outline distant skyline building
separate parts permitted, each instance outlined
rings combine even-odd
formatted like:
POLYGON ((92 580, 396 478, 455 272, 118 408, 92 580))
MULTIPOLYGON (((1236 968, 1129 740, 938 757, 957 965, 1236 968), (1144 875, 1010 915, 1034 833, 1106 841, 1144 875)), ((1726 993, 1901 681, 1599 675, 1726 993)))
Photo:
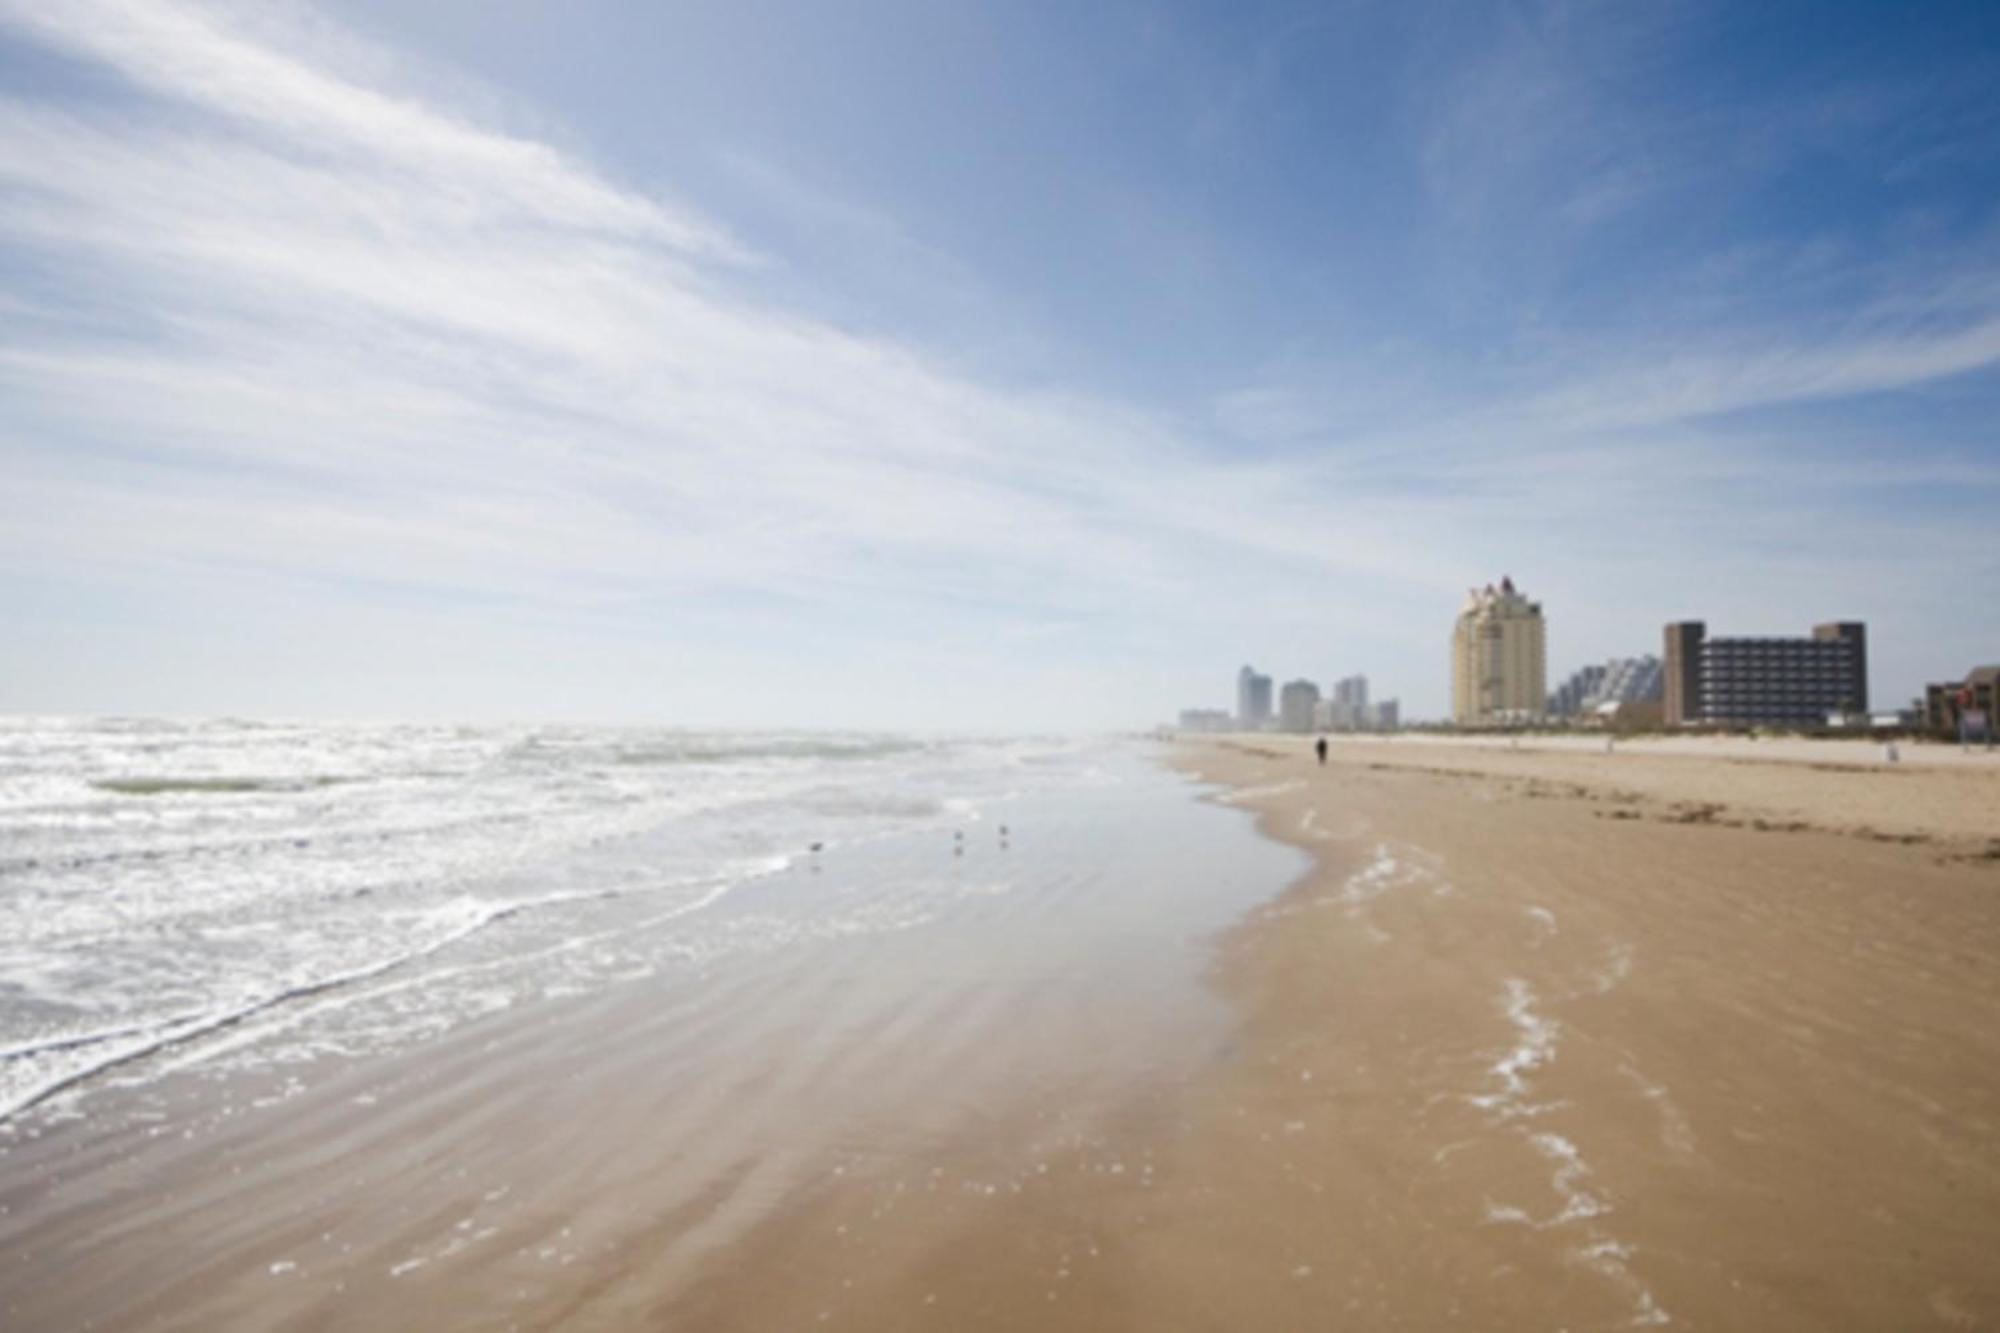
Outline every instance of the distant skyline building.
POLYGON ((1237 681, 1237 719, 1244 728, 1250 730, 1260 729, 1272 714, 1272 681, 1270 676, 1257 673, 1252 667, 1246 664, 1239 671, 1237 681))
POLYGON ((1595 696, 1584 701, 1586 707, 1606 703, 1627 703, 1657 701, 1663 694, 1663 663, 1659 657, 1648 655, 1611 659, 1607 664, 1606 674, 1595 696))
POLYGON ((1572 717, 1590 713, 1605 705, 1659 701, 1663 692, 1663 666, 1660 658, 1650 655, 1637 657, 1616 658, 1582 667, 1548 697, 1547 713, 1555 717, 1572 717))
POLYGON ((1314 729, 1316 711, 1321 699, 1319 687, 1311 680, 1298 679, 1285 684, 1280 692, 1279 715, 1281 730, 1300 734, 1314 729))
POLYGON ((1338 732, 1394 731, 1400 722, 1400 707, 1397 699, 1386 699, 1360 707, 1329 697, 1320 703, 1316 710, 1316 722, 1321 729, 1338 732))
POLYGON ((1825 726, 1831 718, 1866 714, 1868 705, 1866 630, 1862 622, 1829 622, 1816 625, 1809 637, 1708 637, 1704 621, 1672 622, 1665 627, 1664 717, 1667 727, 1719 725, 1825 726))
POLYGON ((1583 712, 1585 700, 1595 695, 1607 674, 1607 664, 1599 663, 1582 666, 1549 696, 1546 707, 1548 715, 1554 717, 1573 717, 1583 712))
POLYGON ((1545 622, 1541 605, 1522 595, 1507 576, 1498 584, 1472 590, 1456 621, 1452 641, 1453 720, 1462 725, 1492 725, 1540 719, 1546 709, 1545 622))
POLYGON ((1235 711, 1191 707, 1180 712, 1176 729, 1187 734, 1236 730, 1304 733, 1319 730, 1364 732, 1396 730, 1400 724, 1400 705, 1394 698, 1370 704, 1368 678, 1358 673, 1338 680, 1324 697, 1317 682, 1302 677, 1286 683, 1278 694, 1274 713, 1273 678, 1246 664, 1237 673, 1235 711))
POLYGON ((1955 737, 1961 735, 1961 722, 1971 721, 1971 731, 1982 736, 1991 736, 2000 726, 2000 665, 1987 665, 1972 669, 1959 681, 1928 683, 1923 702, 1923 723, 1932 732, 1955 737))

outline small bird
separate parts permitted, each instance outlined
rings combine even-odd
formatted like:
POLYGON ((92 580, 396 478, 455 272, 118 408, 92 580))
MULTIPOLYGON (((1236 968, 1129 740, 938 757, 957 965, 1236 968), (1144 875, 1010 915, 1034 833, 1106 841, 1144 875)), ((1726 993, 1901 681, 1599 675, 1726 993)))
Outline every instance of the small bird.
POLYGON ((822 850, 824 845, 823 842, 815 841, 809 845, 809 852, 816 854, 822 850))

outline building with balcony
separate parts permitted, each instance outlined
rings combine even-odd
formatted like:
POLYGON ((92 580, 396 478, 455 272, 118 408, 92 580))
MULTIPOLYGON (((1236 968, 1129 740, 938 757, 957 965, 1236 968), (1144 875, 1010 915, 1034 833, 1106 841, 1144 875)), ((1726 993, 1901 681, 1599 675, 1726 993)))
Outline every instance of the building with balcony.
POLYGON ((1866 630, 1861 622, 1831 622, 1815 626, 1809 637, 1709 637, 1703 622, 1677 622, 1665 626, 1664 719, 1667 726, 1770 726, 1820 728, 1835 720, 1867 713, 1866 630))
POLYGON ((1545 661, 1545 622, 1541 605, 1522 595, 1507 577, 1498 584, 1472 590, 1457 619, 1452 640, 1453 719, 1462 726, 1509 725, 1542 718, 1547 705, 1545 661))
POLYGON ((1581 668, 1549 696, 1547 711, 1552 717, 1574 717, 1592 714, 1607 704, 1620 705, 1661 700, 1663 691, 1662 662, 1657 656, 1618 658, 1581 668))

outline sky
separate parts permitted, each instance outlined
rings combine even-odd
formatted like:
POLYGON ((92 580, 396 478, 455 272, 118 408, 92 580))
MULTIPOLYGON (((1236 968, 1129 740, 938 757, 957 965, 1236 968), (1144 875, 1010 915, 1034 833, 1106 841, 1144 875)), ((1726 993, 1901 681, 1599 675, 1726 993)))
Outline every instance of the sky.
POLYGON ((1877 709, 2000 653, 2000 8, 1987 3, 1151 3, 502 0, 0 0, 0 711, 1001 730, 1147 727, 1191 706, 1229 706, 1239 665, 1321 683, 1359 671, 1416 717, 1447 710, 1449 629, 1469 587, 1509 576, 1546 608, 1550 687, 1583 663, 1659 650, 1665 621, 1704 618, 1714 633, 1801 633, 1820 620, 1866 620, 1877 709))

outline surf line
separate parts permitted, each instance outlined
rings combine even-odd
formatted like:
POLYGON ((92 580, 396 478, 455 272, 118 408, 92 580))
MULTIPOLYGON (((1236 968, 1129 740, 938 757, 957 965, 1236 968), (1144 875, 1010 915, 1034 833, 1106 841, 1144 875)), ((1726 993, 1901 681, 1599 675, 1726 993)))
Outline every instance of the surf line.
POLYGON ((1565 1105, 1561 1102, 1536 1103, 1530 1099, 1533 1077, 1555 1060, 1560 1042, 1560 1023, 1540 1011, 1535 991, 1524 978, 1510 977, 1503 980, 1501 1006, 1516 1034, 1517 1042, 1490 1067, 1489 1075, 1499 1083, 1496 1090, 1467 1097, 1469 1102, 1524 1137, 1529 1147, 1551 1165, 1550 1185, 1562 1203, 1556 1212, 1539 1220, 1522 1207, 1487 1201, 1484 1218, 1489 1224, 1519 1225, 1546 1232, 1574 1226, 1582 1229, 1582 1242, 1569 1252, 1599 1274, 1625 1288, 1633 1301, 1633 1327, 1662 1326, 1672 1319, 1628 1264, 1633 1251, 1609 1232, 1602 1220, 1613 1211, 1610 1202, 1591 1184, 1595 1174, 1574 1142, 1561 1134, 1523 1124, 1565 1105))
MULTIPOLYGON (((260 1015, 374 980, 430 957, 499 922, 542 907, 580 900, 627 896, 623 889, 505 902, 466 901, 476 907, 469 920, 420 947, 351 969, 273 990, 231 1008, 164 1019, 152 1026, 137 1025, 55 1037, 45 1042, 22 1044, 0 1052, 0 1060, 11 1061, 46 1052, 79 1049, 133 1035, 139 1040, 118 1045, 95 1060, 28 1087, 0 1105, 0 1126, 31 1110, 102 1075, 196 1041, 241 1027, 260 1015)), ((738 886, 762 875, 752 870, 724 877, 695 900, 649 919, 648 926, 706 909, 738 886)), ((527 956, 513 956, 471 966, 464 971, 520 964, 527 956)), ((544 955, 575 946, 583 941, 572 939, 538 952, 544 955)), ((599 939, 621 932, 599 932, 599 939)))

